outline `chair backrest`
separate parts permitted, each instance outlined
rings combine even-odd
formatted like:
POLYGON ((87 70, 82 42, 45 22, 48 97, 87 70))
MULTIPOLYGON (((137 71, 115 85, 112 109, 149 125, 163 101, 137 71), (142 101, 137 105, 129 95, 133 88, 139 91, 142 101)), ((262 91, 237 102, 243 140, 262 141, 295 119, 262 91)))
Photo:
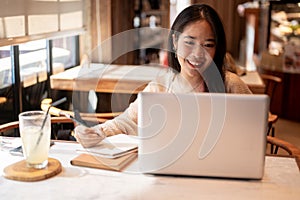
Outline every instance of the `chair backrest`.
MULTIPOLYGON (((0 135, 3 135, 3 133, 11 130, 19 128, 19 121, 12 121, 14 122, 10 122, 3 124, 0 125, 0 135)), ((68 118, 64 117, 51 117, 51 123, 54 124, 69 123, 73 123, 73 121, 68 118)))
POLYGON ((281 84, 282 80, 281 78, 273 75, 264 74, 260 74, 260 76, 264 82, 265 86, 265 90, 264 93, 268 95, 269 95, 270 99, 270 105, 271 105, 274 93, 278 85, 281 84))
MULTIPOLYGON (((111 113, 80 113, 80 117, 84 120, 90 122, 102 123, 117 116, 121 114, 121 112, 113 112, 111 113)), ((47 98, 45 99, 43 99, 41 103, 41 108, 43 111, 47 111, 50 106, 49 112, 51 115, 56 116, 71 116, 75 117, 75 113, 72 111, 63 110, 53 106, 51 106, 52 100, 53 99, 47 98)))

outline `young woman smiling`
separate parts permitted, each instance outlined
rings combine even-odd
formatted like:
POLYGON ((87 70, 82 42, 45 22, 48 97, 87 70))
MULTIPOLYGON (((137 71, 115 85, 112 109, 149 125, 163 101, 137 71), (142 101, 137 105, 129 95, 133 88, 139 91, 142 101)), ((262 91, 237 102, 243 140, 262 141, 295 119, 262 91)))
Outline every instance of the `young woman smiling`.
MULTIPOLYGON (((192 5, 183 10, 176 18, 171 28, 168 38, 168 62, 170 70, 165 74, 150 82, 144 90, 144 92, 178 92, 182 93, 193 92, 241 93, 248 94, 252 94, 247 86, 237 75, 225 70, 224 61, 226 50, 226 38, 223 26, 221 20, 215 10, 209 6, 204 4, 192 5)), ((138 98, 119 116, 102 124, 89 128, 82 126, 75 127, 75 138, 85 147, 90 147, 99 143, 107 136, 123 133, 133 135, 137 135, 137 112, 138 98)))

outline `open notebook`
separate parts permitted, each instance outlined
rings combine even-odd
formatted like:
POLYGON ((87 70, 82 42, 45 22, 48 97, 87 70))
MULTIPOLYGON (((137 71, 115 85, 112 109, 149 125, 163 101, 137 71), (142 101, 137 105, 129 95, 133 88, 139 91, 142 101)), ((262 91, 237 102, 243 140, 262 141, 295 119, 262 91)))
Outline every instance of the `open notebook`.
POLYGON ((136 152, 138 147, 138 143, 137 139, 133 136, 131 136, 123 134, 119 134, 108 137, 107 137, 100 143, 96 146, 88 148, 82 148, 76 150, 81 153, 86 153, 107 158, 115 158, 128 154, 132 152, 136 152))

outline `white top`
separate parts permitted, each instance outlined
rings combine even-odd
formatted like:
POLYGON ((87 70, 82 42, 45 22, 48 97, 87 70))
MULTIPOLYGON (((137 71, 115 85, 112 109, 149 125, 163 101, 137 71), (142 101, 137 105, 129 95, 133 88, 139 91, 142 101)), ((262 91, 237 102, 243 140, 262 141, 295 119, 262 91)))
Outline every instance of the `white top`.
MULTIPOLYGON (((138 102, 138 98, 135 101, 131 103, 127 109, 120 115, 112 120, 109 120, 97 126, 102 129, 106 136, 114 135, 117 134, 122 133, 130 135, 137 135, 137 130, 138 102)), ((171 70, 169 70, 163 75, 159 76, 148 84, 142 92, 165 92, 174 93, 178 92, 183 93, 199 93, 198 89, 189 84, 186 80, 184 80, 171 70)), ((247 86, 237 75, 227 71, 225 75, 225 79, 224 88, 227 93, 251 94, 250 90, 247 86)), ((216 81, 213 81, 211 87, 216 86, 217 89, 220 85, 220 82, 216 81)))
MULTIPOLYGON (((266 157, 265 170, 265 174, 262 180, 242 180, 207 178, 183 177, 159 176, 155 176, 132 173, 136 163, 132 165, 124 173, 82 167, 72 166, 69 161, 77 155, 75 150, 81 146, 76 143, 69 143, 57 142, 51 148, 50 153, 50 157, 57 159, 62 163, 63 171, 58 175, 54 177, 43 181, 33 182, 24 182, 9 180, 1 176, 0 181, 0 195, 1 199, 20 199, 24 200, 41 199, 118 199, 173 199, 220 199, 224 200, 228 199, 232 200, 237 199, 249 200, 268 199, 275 200, 279 199, 298 200, 300 195, 300 174, 294 159, 290 158, 274 157, 266 157)), ((17 156, 12 156, 2 149, 0 153, 1 160, 0 165, 1 172, 7 166, 24 158, 17 156)))

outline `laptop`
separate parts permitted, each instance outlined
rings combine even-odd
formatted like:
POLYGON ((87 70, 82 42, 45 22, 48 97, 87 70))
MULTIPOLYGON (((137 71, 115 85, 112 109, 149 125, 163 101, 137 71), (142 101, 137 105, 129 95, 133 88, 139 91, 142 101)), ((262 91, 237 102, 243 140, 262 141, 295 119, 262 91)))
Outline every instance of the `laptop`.
POLYGON ((261 179, 264 172, 264 167, 266 144, 267 123, 269 107, 269 96, 262 94, 251 95, 243 94, 228 94, 206 93, 189 94, 167 93, 142 93, 138 94, 139 101, 138 108, 138 127, 139 145, 138 156, 139 170, 143 173, 170 175, 196 176, 251 179, 261 179))

